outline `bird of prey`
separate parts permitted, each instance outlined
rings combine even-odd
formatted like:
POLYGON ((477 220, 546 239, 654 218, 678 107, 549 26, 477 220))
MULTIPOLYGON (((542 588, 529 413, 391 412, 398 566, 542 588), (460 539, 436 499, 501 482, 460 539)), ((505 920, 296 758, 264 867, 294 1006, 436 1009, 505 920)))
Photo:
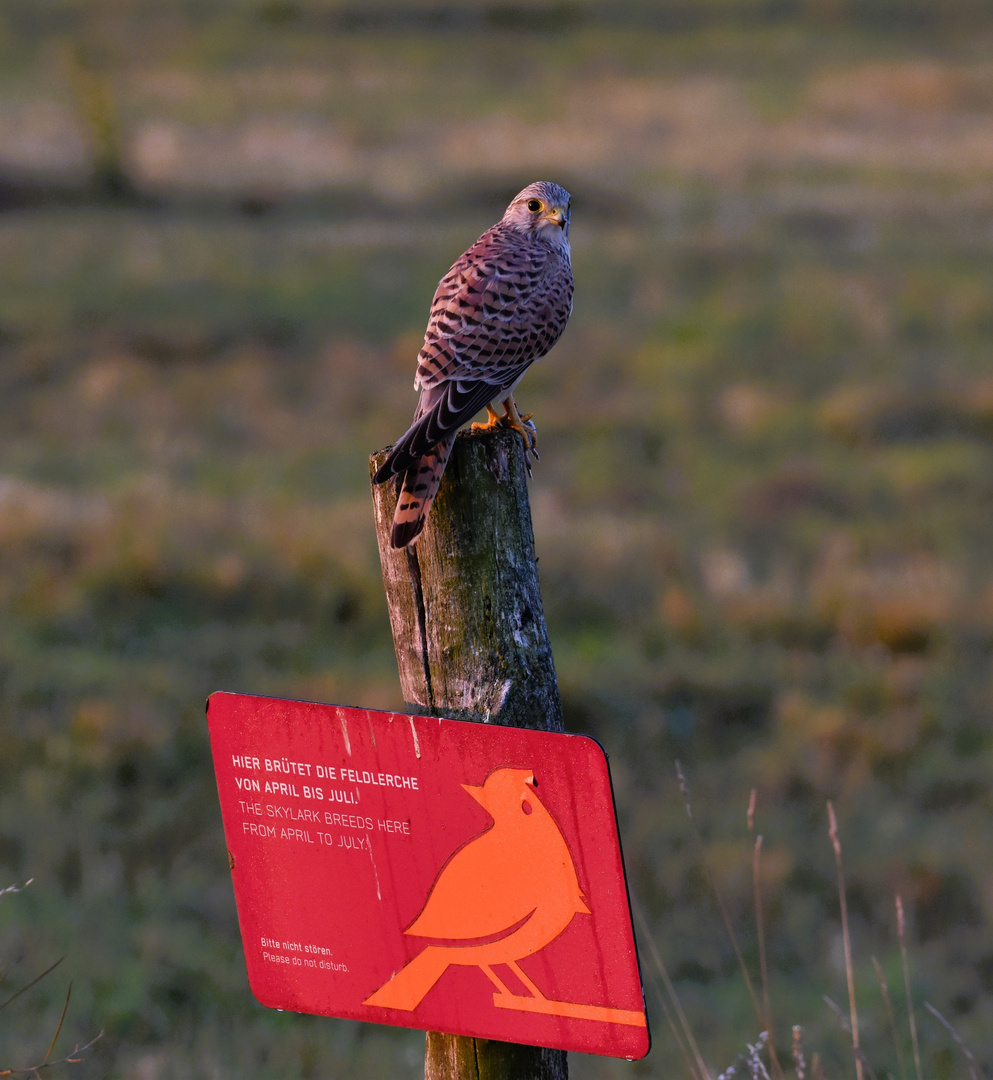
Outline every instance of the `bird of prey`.
POLYGON ((545 1000, 516 962, 541 950, 564 931, 577 913, 589 914, 569 847, 555 820, 537 796, 535 776, 531 770, 502 767, 490 774, 481 786, 463 785, 464 789, 492 815, 493 825, 461 846, 441 868, 420 914, 405 932, 409 935, 443 940, 445 944, 428 944, 363 1003, 369 1005, 413 1011, 450 965, 478 966, 504 995, 510 993, 491 967, 505 963, 533 993, 545 1000))
POLYGON ((569 238, 570 194, 556 183, 541 181, 528 185, 512 201, 500 221, 484 233, 454 264, 441 281, 433 298, 423 346, 419 353, 414 387, 421 392, 412 423, 373 477, 378 484, 396 475, 399 491, 391 538, 392 547, 404 548, 420 534, 442 478, 458 430, 485 406, 488 416, 486 424, 473 424, 473 430, 488 430, 498 425, 514 429, 523 438, 528 462, 532 453, 537 458, 535 429, 530 415, 520 416, 512 394, 531 363, 546 354, 560 337, 572 310, 573 284, 569 238), (503 403, 503 417, 492 408, 491 402, 503 403))

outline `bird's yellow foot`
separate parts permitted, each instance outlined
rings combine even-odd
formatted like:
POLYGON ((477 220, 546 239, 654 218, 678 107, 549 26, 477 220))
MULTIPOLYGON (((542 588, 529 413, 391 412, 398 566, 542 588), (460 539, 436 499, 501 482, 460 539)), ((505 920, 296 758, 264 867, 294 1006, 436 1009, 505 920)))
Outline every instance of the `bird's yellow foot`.
POLYGON ((494 430, 497 427, 502 425, 503 420, 492 408, 489 404, 486 407, 488 415, 488 419, 485 423, 481 422, 472 423, 471 428, 471 432, 485 432, 494 430))
POLYGON ((522 439, 525 449, 525 463, 529 476, 532 475, 531 466, 531 456, 536 461, 541 460, 537 451, 537 432, 530 413, 520 416, 512 397, 504 401, 505 414, 500 417, 490 405, 486 405, 488 417, 487 422, 476 422, 471 425, 471 432, 487 432, 499 427, 508 428, 515 431, 522 439))
POLYGON ((537 438, 536 427, 533 422, 531 413, 521 416, 518 412, 515 403, 511 397, 504 401, 505 415, 498 420, 500 424, 517 432, 523 440, 525 451, 525 463, 529 476, 532 476, 531 463, 531 456, 536 462, 541 460, 537 450, 537 438))
POLYGON ((532 419, 533 415, 531 412, 520 416, 520 420, 527 431, 529 440, 527 448, 528 452, 533 455, 536 461, 540 461, 540 457, 537 450, 537 436, 536 427, 532 419))

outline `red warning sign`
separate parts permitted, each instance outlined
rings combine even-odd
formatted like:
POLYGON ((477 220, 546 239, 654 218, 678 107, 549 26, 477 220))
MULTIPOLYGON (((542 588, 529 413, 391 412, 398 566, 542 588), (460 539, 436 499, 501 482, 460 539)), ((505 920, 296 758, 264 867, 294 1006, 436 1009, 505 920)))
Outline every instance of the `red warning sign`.
POLYGON ((208 722, 249 978, 254 995, 269 1007, 629 1058, 644 1057, 650 1044, 607 762, 600 745, 587 737, 216 692, 208 701, 208 722))

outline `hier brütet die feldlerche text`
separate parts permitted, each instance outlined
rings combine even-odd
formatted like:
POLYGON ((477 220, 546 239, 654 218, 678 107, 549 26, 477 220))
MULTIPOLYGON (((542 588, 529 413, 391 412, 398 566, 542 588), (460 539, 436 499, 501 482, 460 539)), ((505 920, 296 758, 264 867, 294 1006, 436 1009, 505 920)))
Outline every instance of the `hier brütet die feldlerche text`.
POLYGON ((238 789, 247 797, 239 800, 243 832, 263 838, 284 840, 357 850, 370 850, 369 836, 324 832, 321 827, 343 829, 364 834, 375 833, 410 837, 410 821, 307 806, 296 806, 255 799, 255 795, 281 796, 319 803, 335 803, 357 807, 360 802, 362 785, 390 791, 419 790, 417 776, 292 761, 286 758, 268 759, 246 754, 232 756, 233 768, 253 773, 264 772, 264 776, 234 776, 238 789))

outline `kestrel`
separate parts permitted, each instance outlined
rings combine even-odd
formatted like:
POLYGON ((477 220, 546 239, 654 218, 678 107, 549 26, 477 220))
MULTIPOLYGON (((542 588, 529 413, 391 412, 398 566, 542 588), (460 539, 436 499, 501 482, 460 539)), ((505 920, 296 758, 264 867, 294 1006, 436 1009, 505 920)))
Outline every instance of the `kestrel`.
POLYGON ((524 441, 526 454, 537 457, 535 428, 529 415, 519 415, 512 395, 528 367, 552 348, 563 331, 572 310, 573 284, 569 238, 570 194, 554 182, 539 181, 523 189, 511 202, 501 220, 484 233, 454 264, 441 281, 433 298, 423 346, 419 353, 414 388, 421 392, 412 423, 373 478, 376 484, 398 475, 400 487, 391 538, 392 547, 404 548, 420 534, 439 487, 458 430, 485 406, 488 422, 473 425, 473 430, 488 430, 498 425, 515 429, 524 441), (494 401, 501 402, 505 411, 502 417, 491 406, 494 401))

